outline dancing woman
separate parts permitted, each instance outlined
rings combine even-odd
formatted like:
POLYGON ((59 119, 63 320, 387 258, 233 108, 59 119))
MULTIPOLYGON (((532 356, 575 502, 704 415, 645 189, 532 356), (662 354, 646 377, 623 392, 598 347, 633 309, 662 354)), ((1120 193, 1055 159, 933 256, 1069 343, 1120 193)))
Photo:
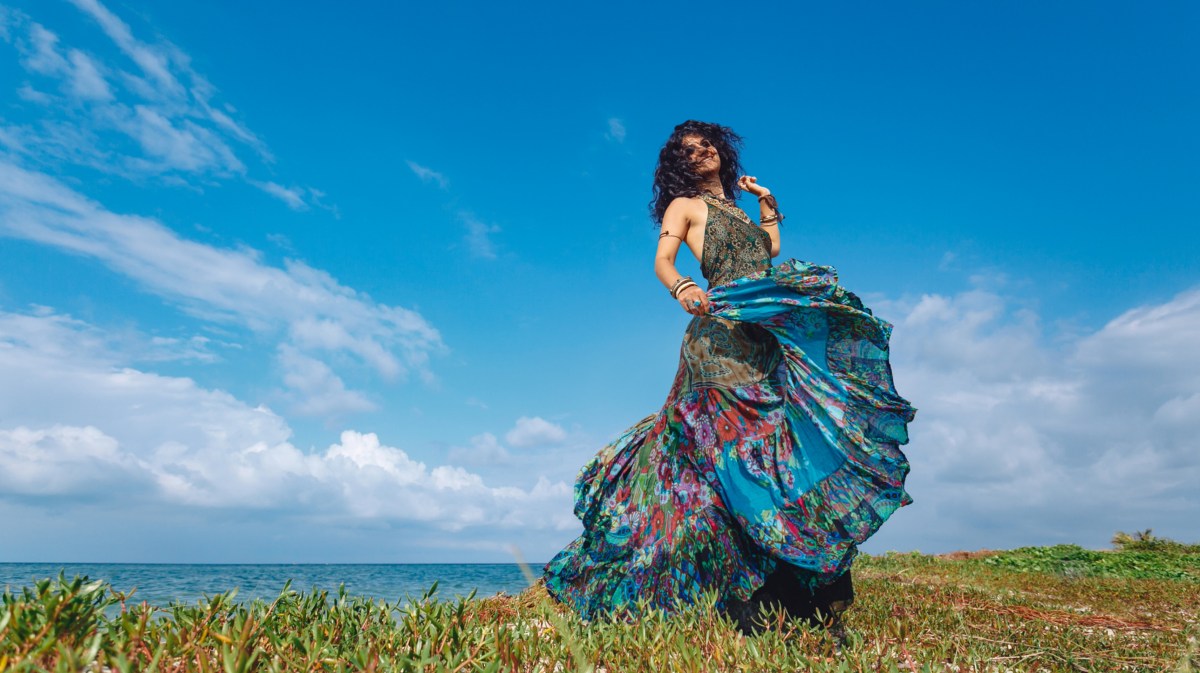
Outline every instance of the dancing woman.
POLYGON ((855 295, 839 287, 834 269, 793 260, 772 268, 771 259, 779 253, 782 215, 770 190, 740 171, 739 137, 726 127, 690 120, 676 127, 659 154, 651 212, 661 228, 655 263, 656 276, 683 309, 694 316, 685 330, 678 371, 663 409, 637 423, 585 465, 577 478, 575 511, 585 531, 545 566, 548 592, 587 619, 602 616, 633 618, 644 608, 674 612, 711 591, 744 631, 754 631, 754 614, 762 604, 774 603, 798 619, 818 613, 833 620, 853 599, 849 571, 858 547, 899 507, 912 502, 903 487, 909 464, 900 449, 915 410, 895 392, 887 354, 891 325, 874 317, 855 295), (698 260, 709 291, 675 269, 676 254, 684 243, 698 260), (760 217, 757 226, 735 203, 742 190, 757 198, 760 217))

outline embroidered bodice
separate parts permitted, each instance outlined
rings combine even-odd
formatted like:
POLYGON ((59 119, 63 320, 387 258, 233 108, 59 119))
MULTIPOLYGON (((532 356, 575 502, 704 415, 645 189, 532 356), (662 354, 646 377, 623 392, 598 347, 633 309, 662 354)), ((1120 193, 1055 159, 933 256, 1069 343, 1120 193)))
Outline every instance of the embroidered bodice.
POLYGON ((769 234, 753 224, 743 210, 704 193, 701 197, 708 205, 708 209, 700 268, 710 287, 723 284, 730 281, 771 267, 770 255, 771 243, 769 234))

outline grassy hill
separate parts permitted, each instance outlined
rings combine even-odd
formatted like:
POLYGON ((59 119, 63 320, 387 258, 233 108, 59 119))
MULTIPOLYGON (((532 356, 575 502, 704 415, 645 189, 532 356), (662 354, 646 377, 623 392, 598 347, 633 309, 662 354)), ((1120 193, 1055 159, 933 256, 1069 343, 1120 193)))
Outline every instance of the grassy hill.
POLYGON ((710 606, 701 605, 682 616, 627 623, 584 624, 555 605, 538 586, 517 596, 439 602, 435 592, 404 606, 316 590, 301 594, 286 587, 275 602, 238 604, 229 593, 196 604, 157 608, 122 603, 122 595, 103 583, 59 578, 3 596, 0 608, 0 671, 358 671, 773 671, 1200 671, 1200 547, 1155 538, 1147 531, 1134 536, 1118 534, 1113 551, 1092 551, 1069 545, 931 556, 917 553, 862 557, 856 567, 857 603, 845 618, 852 637, 840 652, 824 632, 782 624, 759 637, 743 638, 710 606))

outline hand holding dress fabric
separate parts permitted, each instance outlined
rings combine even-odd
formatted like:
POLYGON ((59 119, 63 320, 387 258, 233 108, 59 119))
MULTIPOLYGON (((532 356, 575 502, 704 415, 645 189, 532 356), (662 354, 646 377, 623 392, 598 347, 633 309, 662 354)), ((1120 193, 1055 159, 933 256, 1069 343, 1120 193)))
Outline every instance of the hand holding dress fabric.
POLYGON ((697 286, 692 286, 679 293, 677 300, 685 311, 693 315, 705 315, 708 311, 709 299, 706 293, 697 286))

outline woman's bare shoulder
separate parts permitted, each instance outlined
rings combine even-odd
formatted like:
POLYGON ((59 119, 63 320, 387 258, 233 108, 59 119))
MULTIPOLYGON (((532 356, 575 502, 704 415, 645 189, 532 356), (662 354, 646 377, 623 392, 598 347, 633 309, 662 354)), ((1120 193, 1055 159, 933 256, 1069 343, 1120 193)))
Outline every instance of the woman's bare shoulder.
POLYGON ((683 196, 679 196, 674 198, 668 205, 665 215, 671 215, 675 214, 687 216, 691 219, 697 214, 702 212, 706 212, 707 208, 706 202, 698 196, 691 197, 683 196))

